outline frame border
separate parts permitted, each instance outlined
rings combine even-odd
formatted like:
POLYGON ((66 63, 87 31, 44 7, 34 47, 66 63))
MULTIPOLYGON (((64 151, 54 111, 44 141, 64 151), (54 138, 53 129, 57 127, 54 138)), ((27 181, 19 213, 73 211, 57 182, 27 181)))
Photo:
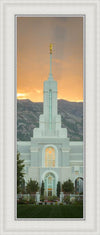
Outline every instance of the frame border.
MULTIPOLYGON (((51 231, 54 235, 57 231, 57 233, 62 234, 71 233, 76 235, 78 231, 81 234, 90 234, 91 231, 95 235, 100 234, 100 227, 99 223, 100 215, 100 185, 99 187, 100 181, 100 164, 99 155, 100 147, 99 149, 100 127, 100 105, 100 100, 99 102, 100 97, 99 92, 100 94, 100 85, 99 76, 100 68, 99 70, 100 48, 100 41, 99 37, 100 29, 100 16, 99 18, 100 10, 100 4, 99 0, 85 1, 81 0, 81 4, 79 0, 70 1, 64 0, 62 3, 58 1, 53 2, 49 0, 47 4, 46 1, 38 1, 38 2, 31 0, 28 1, 20 0, 20 2, 17 0, 15 1, 1 0, 1 48, 2 58, 1 63, 2 67, 1 72, 1 112, 2 116, 1 123, 1 142, 2 146, 1 151, 2 156, 1 165, 1 209, 1 234, 29 234, 33 233, 32 230, 34 231, 34 234, 38 234, 42 233, 49 234, 51 231), (14 136, 13 130, 14 122, 12 122, 11 132, 10 136, 11 138, 9 141, 9 132, 8 121, 10 121, 10 117, 14 121, 12 118, 14 113, 10 113, 10 108, 14 112, 14 102, 9 103, 9 99, 6 99, 6 94, 8 98, 8 90, 7 86, 9 81, 11 86, 10 88, 10 92, 13 87, 10 80, 8 81, 4 79, 8 77, 7 71, 8 73, 13 75, 12 68, 10 67, 11 63, 13 66, 13 58, 10 57, 10 64, 8 64, 8 60, 7 53, 9 52, 7 41, 4 34, 8 32, 8 30, 6 26, 7 22, 6 16, 4 14, 6 11, 6 15, 11 13, 12 15, 12 10, 11 6, 15 7, 18 11, 17 7, 27 6, 32 3, 35 9, 36 5, 40 9, 40 13, 44 9, 45 11, 51 7, 66 6, 72 5, 72 7, 81 5, 81 6, 85 5, 93 10, 94 7, 96 12, 95 21, 97 29, 96 33, 95 44, 94 59, 97 61, 94 66, 96 80, 92 85, 94 84, 94 90, 89 89, 90 97, 95 94, 95 102, 92 100, 91 104, 94 105, 93 110, 93 122, 92 131, 94 131, 94 134, 91 131, 90 127, 88 127, 88 131, 87 140, 88 142, 91 134, 94 135, 94 144, 95 145, 90 148, 94 148, 97 161, 97 176, 95 171, 94 177, 96 190, 94 186, 93 186, 96 191, 96 195, 97 199, 96 207, 91 207, 95 211, 93 219, 93 223, 95 223, 95 226, 92 226, 89 222, 85 230, 79 230, 80 226, 79 223, 73 224, 73 230, 70 224, 67 228, 65 222, 60 223, 60 230, 59 229, 59 225, 57 222, 55 227, 53 222, 52 224, 52 229, 47 228, 50 227, 51 223, 49 222, 47 227, 45 220, 45 230, 41 221, 38 221, 38 224, 34 223, 34 229, 32 223, 28 224, 27 222, 27 231, 25 228, 25 223, 22 221, 13 221, 13 217, 12 210, 8 211, 6 196, 7 191, 8 179, 12 180, 13 185, 14 181, 9 174, 7 170, 7 164, 9 159, 9 154, 6 159, 6 153, 8 149, 7 142, 8 140, 8 145, 12 141, 12 137, 14 136), (4 69, 6 64, 6 70, 4 69), (46 4, 48 6, 46 9, 46 4), (38 229, 39 225, 41 227, 38 229), (57 228, 58 224, 58 230, 57 228)), ((89 192, 89 184, 86 185, 87 195, 89 192)), ((10 195, 8 191, 8 199, 11 204, 10 195)), ((11 37, 12 30, 9 29, 11 37)), ((9 149, 13 152, 13 148, 11 149, 9 145, 9 149)), ((13 161, 10 166, 13 167, 13 161)), ((13 195, 13 186, 11 192, 13 195)), ((89 123, 87 120, 86 127, 89 123)), ((86 107, 86 113, 87 111, 87 105, 86 107)), ((12 199, 12 205, 14 202, 12 199)), ((14 98, 14 94, 12 92, 13 96, 14 98)), ((92 173, 90 169, 90 174, 92 173)), ((87 183, 92 183, 87 181, 87 183)), ((88 148, 85 150, 88 151, 88 148)), ((87 38, 86 41, 87 44, 87 38)))

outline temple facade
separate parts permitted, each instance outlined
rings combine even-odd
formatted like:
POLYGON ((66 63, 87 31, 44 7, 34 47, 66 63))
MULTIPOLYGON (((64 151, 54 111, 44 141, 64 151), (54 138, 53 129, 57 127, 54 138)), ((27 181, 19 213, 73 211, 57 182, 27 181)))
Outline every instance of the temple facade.
POLYGON ((44 87, 43 92, 44 96, 43 109, 43 114, 39 118, 39 128, 34 128, 33 132, 33 136, 30 141, 17 141, 17 147, 19 154, 20 152, 21 159, 24 159, 25 167, 25 179, 26 183, 30 178, 37 181, 41 187, 42 179, 44 182, 45 191, 44 189, 44 195, 48 196, 57 194, 57 184, 59 180, 62 183, 70 178, 72 180, 78 192, 82 192, 83 172, 83 142, 77 141, 70 141, 67 135, 67 129, 61 127, 61 117, 58 113, 57 106, 57 82, 53 79, 52 72, 52 45, 50 45, 50 71, 49 75, 48 80, 44 81, 44 87))

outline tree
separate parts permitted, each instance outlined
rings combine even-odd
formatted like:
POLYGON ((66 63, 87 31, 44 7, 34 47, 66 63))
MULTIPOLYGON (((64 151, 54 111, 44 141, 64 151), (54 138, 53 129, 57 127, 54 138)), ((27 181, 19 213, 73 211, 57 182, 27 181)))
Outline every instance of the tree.
POLYGON ((26 187, 26 189, 27 193, 31 194, 32 193, 36 193, 38 190, 39 189, 38 182, 35 180, 30 179, 27 184, 26 187))
POLYGON ((17 153, 17 193, 20 193, 21 191, 21 185, 23 181, 24 177, 24 171, 23 170, 25 165, 24 164, 24 160, 21 160, 20 157, 20 153, 17 153))
POLYGON ((22 194, 26 193, 25 184, 25 179, 23 177, 21 184, 21 193, 24 193, 22 194))
POLYGON ((74 186, 73 182, 69 179, 70 180, 66 181, 62 184, 62 188, 64 192, 71 193, 75 192, 74 191, 74 186))
POLYGON ((44 182, 42 180, 41 191, 41 195, 44 195, 44 182))
POLYGON ((57 186, 57 195, 59 198, 61 189, 61 185, 60 181, 58 181, 57 186))

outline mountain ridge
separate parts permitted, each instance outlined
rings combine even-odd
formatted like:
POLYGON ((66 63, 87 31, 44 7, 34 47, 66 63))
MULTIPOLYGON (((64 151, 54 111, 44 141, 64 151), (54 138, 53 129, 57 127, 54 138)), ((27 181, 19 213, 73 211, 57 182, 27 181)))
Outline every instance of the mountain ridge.
MULTIPOLYGON (((28 99, 23 99, 25 100, 18 99, 17 102, 17 140, 20 141, 30 141, 30 140, 33 135, 33 130, 35 127, 39 127, 39 117, 43 112, 43 102, 34 102, 28 99)), ((82 141, 83 139, 83 102, 73 102, 61 99, 58 99, 58 114, 62 115, 61 116, 62 127, 67 128, 68 133, 68 137, 69 137, 71 141, 82 141)))

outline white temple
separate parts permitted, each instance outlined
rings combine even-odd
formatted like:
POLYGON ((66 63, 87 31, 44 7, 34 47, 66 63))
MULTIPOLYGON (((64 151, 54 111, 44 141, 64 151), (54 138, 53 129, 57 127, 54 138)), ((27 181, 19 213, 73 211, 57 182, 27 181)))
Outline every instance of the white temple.
POLYGON ((83 167, 83 142, 79 141, 70 141, 67 135, 67 129, 61 127, 61 117, 58 113, 57 106, 57 82, 53 79, 52 72, 52 44, 50 44, 50 71, 49 75, 48 80, 44 81, 44 88, 43 92, 44 94, 43 113, 39 119, 39 128, 34 128, 33 132, 33 136, 30 141, 18 141, 17 144, 18 151, 22 159, 24 159, 25 167, 25 181, 27 182, 30 178, 38 181, 40 187, 43 179, 45 187, 44 193, 46 196, 51 195, 57 195, 57 183, 59 180, 62 184, 65 180, 71 179, 77 188, 77 191, 80 192, 82 191, 83 167))

